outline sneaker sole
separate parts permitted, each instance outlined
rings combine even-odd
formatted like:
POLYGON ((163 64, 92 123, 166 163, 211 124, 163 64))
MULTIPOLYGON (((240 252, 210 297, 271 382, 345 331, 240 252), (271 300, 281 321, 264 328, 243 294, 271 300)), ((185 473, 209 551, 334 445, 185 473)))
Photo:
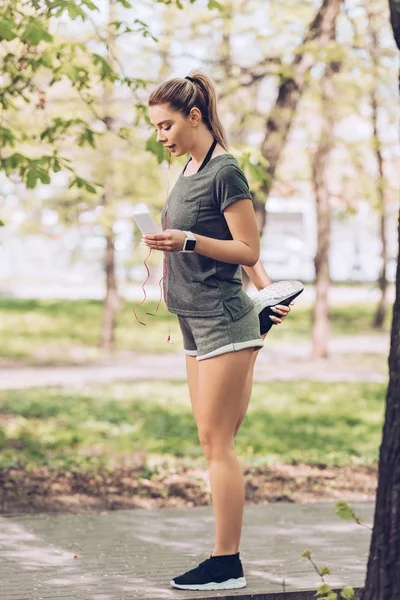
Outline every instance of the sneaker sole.
POLYGON ((255 305, 256 309, 259 314, 265 309, 276 305, 281 304, 288 306, 292 300, 293 300, 298 296, 304 291, 304 285, 300 282, 295 281, 291 286, 292 287, 292 291, 280 296, 281 297, 275 297, 268 300, 261 301, 261 299, 255 300, 256 297, 260 298, 260 295, 256 294, 250 297, 255 305))
POLYGON ((247 585, 245 577, 243 577, 236 579, 230 579, 224 582, 220 583, 212 582, 205 584, 188 584, 184 585, 176 584, 172 579, 169 584, 174 587, 179 589, 196 590, 202 590, 200 591, 209 590, 237 589, 245 587, 247 585))
MULTIPOLYGON (((272 311, 270 306, 266 306, 266 307, 259 311, 258 313, 260 325, 260 335, 263 335, 269 331, 275 323, 270 319, 269 320, 269 315, 279 317, 279 315, 272 311)), ((300 290, 288 298, 276 303, 277 304, 288 306, 295 298, 301 294, 303 290, 300 290)))
POLYGON ((287 306, 289 305, 291 301, 298 297, 304 290, 304 288, 301 290, 288 297, 284 297, 283 299, 271 304, 270 306, 266 306, 263 310, 266 308, 271 308, 269 307, 274 306, 280 304, 287 306))

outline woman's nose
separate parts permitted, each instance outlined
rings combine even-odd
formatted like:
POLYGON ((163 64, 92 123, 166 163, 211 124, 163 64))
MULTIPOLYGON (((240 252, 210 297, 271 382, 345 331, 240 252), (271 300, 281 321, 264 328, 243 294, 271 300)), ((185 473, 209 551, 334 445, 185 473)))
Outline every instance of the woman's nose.
POLYGON ((165 141, 165 137, 159 132, 157 132, 157 134, 156 141, 162 143, 165 141))

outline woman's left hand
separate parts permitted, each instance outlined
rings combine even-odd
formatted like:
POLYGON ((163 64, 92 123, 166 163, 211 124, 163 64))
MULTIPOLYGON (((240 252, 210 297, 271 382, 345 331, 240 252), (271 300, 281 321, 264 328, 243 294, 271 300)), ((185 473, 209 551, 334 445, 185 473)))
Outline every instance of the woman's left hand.
POLYGON ((150 248, 166 252, 178 252, 183 250, 184 241, 187 237, 185 231, 174 229, 165 229, 162 233, 152 234, 146 234, 143 238, 146 245, 150 248))
POLYGON ((272 316, 271 314, 270 318, 273 322, 274 324, 278 324, 282 323, 286 316, 287 316, 291 309, 290 307, 294 305, 294 301, 292 301, 289 306, 281 305, 276 305, 275 307, 271 308, 277 316, 272 316))

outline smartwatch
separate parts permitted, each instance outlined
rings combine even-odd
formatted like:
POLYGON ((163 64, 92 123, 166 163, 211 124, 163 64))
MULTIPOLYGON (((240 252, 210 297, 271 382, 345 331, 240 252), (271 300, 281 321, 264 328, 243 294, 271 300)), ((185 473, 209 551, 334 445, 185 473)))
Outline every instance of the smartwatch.
POLYGON ((187 237, 185 239, 183 248, 181 252, 192 252, 195 250, 196 242, 197 241, 193 233, 189 231, 183 231, 185 232, 187 237))

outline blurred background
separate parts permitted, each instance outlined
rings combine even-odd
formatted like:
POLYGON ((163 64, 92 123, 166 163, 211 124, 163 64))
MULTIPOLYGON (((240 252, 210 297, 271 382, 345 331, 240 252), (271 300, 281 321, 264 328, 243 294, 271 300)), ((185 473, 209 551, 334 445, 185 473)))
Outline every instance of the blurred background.
MULTIPOLYGON (((40 10, 28 1, 22 13, 9 4, 0 9, 0 34, 4 41, 0 56, 0 223, 0 463, 5 470, 44 467, 66 469, 113 463, 116 470, 137 452, 147 480, 165 458, 201 458, 185 378, 182 342, 176 316, 168 313, 161 301, 162 253, 154 251, 148 257, 132 215, 139 205, 146 205, 158 223, 167 192, 168 166, 164 149, 157 144, 145 110, 149 92, 163 80, 201 69, 213 78, 218 91, 220 117, 227 131, 230 147, 249 180, 259 226, 262 261, 272 280, 299 279, 307 286, 284 323, 272 329, 258 360, 252 408, 259 420, 246 419, 237 444, 243 460, 262 465, 318 465, 371 467, 368 490, 373 489, 387 375, 387 357, 397 259, 400 162, 399 142, 398 59, 386 1, 292 0, 208 0, 82 2, 44 2, 40 10), (165 343, 170 329, 175 344, 165 343), (188 434, 182 445, 182 430, 188 434)), ((182 168, 185 157, 171 160, 171 187, 182 168)), ((243 271, 243 283, 249 295, 256 290, 243 271)))

